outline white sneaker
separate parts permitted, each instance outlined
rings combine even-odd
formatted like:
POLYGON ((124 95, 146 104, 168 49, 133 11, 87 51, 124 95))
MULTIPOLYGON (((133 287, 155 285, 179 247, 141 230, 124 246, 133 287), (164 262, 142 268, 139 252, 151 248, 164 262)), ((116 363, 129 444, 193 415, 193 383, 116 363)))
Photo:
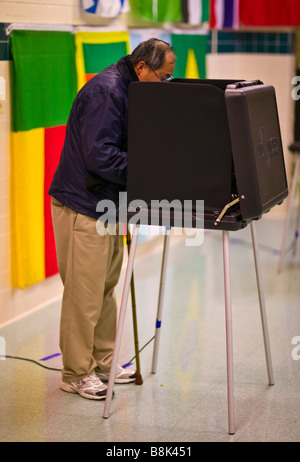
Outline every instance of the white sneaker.
MULTIPOLYGON (((119 365, 117 365, 116 373, 115 378, 115 383, 127 383, 134 382, 136 379, 136 371, 132 369, 125 369, 123 368, 119 365)), ((97 377, 102 381, 104 382, 108 382, 110 373, 109 371, 107 372, 96 372, 97 377)))
POLYGON ((76 381, 72 382, 66 382, 62 381, 60 388, 65 391, 72 393, 77 393, 81 395, 81 396, 85 398, 97 400, 106 398, 107 386, 103 384, 97 375, 92 375, 88 377, 81 380, 76 381))

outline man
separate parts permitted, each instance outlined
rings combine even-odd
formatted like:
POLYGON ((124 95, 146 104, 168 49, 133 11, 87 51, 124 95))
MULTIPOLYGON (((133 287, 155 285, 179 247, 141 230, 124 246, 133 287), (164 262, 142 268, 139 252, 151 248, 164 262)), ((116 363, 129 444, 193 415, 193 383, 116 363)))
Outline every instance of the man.
MULTIPOLYGON (((176 58, 171 45, 158 39, 151 39, 141 43, 130 55, 124 57, 98 74, 85 84, 78 94, 71 109, 66 131, 66 137, 59 164, 53 178, 50 188, 52 215, 59 272, 64 285, 60 329, 60 345, 62 353, 63 365, 61 388, 68 392, 77 393, 86 398, 99 400, 105 398, 107 387, 103 382, 108 381, 116 333, 117 306, 114 296, 114 289, 119 279, 123 255, 123 243, 122 234, 97 233, 96 223, 102 214, 96 210, 98 202, 105 199, 113 201, 118 208, 119 192, 126 190, 128 99, 128 87, 131 82, 138 81, 164 82, 173 76, 176 58)), ((135 371, 124 369, 118 365, 115 381, 120 384, 135 381, 135 371)))

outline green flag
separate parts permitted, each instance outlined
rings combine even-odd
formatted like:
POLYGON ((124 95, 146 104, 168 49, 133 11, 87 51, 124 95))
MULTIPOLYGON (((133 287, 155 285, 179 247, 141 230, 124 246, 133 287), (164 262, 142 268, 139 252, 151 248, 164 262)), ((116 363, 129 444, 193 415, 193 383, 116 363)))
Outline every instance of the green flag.
POLYGON ((133 11, 143 19, 150 21, 157 22, 176 22, 182 20, 182 15, 181 0, 130 0, 130 7, 132 11, 133 11))
POLYGON ((104 43, 106 44, 98 43, 100 44, 83 43, 83 50, 85 66, 85 70, 86 74, 94 74, 99 72, 114 63, 119 59, 127 54, 127 46, 126 42, 118 42, 116 43, 104 43))
POLYGON ((189 77, 190 78, 206 78, 206 64, 207 42, 208 34, 172 34, 171 39, 172 45, 177 58, 175 69, 174 77, 181 78, 189 77))
POLYGON ((77 83, 75 59, 75 46, 74 35, 69 32, 43 31, 13 30, 9 37, 13 60, 13 131, 27 130, 35 128, 62 125, 66 123, 72 103, 77 92, 77 83))
POLYGON ((76 61, 78 85, 79 90, 85 83, 96 74, 100 72, 111 64, 115 63, 122 57, 129 54, 129 35, 127 31, 106 31, 100 32, 84 31, 80 31, 75 34, 76 54, 76 61))

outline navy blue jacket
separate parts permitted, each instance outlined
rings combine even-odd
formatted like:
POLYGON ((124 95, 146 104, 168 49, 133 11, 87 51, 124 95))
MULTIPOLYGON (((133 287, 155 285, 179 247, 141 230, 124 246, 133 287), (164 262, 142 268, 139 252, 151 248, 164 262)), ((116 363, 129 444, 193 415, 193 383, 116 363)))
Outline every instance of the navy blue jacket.
POLYGON ((102 213, 96 211, 97 204, 101 199, 111 200, 118 206, 119 191, 126 191, 128 124, 128 87, 131 82, 138 80, 134 70, 126 56, 96 75, 85 84, 79 92, 75 99, 70 112, 66 130, 66 136, 60 160, 49 190, 49 194, 66 206, 82 214, 98 219, 102 213))

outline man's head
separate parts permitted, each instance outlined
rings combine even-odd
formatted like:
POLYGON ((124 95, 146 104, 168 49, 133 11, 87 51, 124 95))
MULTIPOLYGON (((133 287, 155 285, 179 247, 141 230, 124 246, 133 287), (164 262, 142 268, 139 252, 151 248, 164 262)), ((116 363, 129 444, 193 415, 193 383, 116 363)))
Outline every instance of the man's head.
POLYGON ((130 59, 136 73, 140 81, 158 81, 164 82, 171 78, 174 72, 176 58, 171 45, 166 42, 155 38, 152 38, 139 44, 131 54, 130 59))

